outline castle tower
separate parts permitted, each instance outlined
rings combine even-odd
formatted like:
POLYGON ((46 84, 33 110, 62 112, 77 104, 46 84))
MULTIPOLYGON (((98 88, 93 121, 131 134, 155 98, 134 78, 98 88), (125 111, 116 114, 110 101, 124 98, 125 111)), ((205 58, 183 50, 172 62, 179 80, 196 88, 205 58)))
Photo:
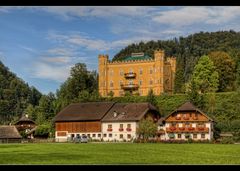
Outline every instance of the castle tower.
POLYGON ((164 64, 164 60, 165 52, 162 50, 158 50, 154 51, 155 68, 155 76, 154 80, 155 80, 157 84, 154 89, 154 94, 159 95, 163 92, 164 92, 163 82, 164 80, 164 73, 163 75, 164 71, 163 72, 164 64))
POLYGON ((98 80, 99 88, 99 92, 101 96, 107 96, 107 87, 108 81, 107 76, 108 78, 107 69, 108 62, 109 58, 108 60, 108 55, 104 55, 100 54, 98 57, 98 61, 99 65, 98 67, 99 75, 99 82, 98 80))
POLYGON ((172 74, 171 73, 172 81, 172 89, 174 92, 174 85, 176 70, 176 58, 174 57, 170 57, 172 58, 168 58, 169 63, 171 64, 171 68, 172 74))
POLYGON ((170 57, 166 59, 168 60, 167 61, 170 65, 171 70, 170 68, 171 71, 170 72, 171 84, 170 82, 171 87, 170 85, 171 89, 171 92, 175 91, 174 90, 174 82, 175 78, 176 66, 176 58, 174 57, 170 57))

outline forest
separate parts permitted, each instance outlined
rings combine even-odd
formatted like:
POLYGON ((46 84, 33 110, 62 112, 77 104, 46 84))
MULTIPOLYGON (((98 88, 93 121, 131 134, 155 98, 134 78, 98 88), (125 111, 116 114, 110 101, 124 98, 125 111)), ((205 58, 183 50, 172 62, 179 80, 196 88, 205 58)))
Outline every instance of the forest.
POLYGON ((170 40, 163 40, 144 42, 129 45, 116 54, 113 60, 120 60, 134 52, 143 52, 152 57, 155 49, 164 49, 166 56, 172 56, 177 58, 177 65, 174 94, 163 94, 159 96, 155 96, 151 91, 147 97, 136 96, 131 96, 127 94, 123 97, 112 97, 112 94, 107 97, 101 97, 98 93, 98 73, 95 71, 89 71, 85 63, 77 63, 71 70, 69 78, 63 83, 55 93, 51 92, 45 95, 38 91, 35 87, 31 87, 13 73, 0 61, 0 124, 13 124, 20 118, 22 114, 26 114, 37 123, 42 131, 36 131, 41 134, 45 134, 55 130, 52 121, 53 118, 58 112, 71 103, 93 101, 107 101, 130 102, 151 102, 159 108, 162 116, 165 116, 187 100, 191 101, 197 106, 212 117, 216 122, 217 127, 219 131, 232 131, 240 137, 240 63, 240 32, 231 31, 205 32, 196 33, 185 37, 181 37, 170 40))

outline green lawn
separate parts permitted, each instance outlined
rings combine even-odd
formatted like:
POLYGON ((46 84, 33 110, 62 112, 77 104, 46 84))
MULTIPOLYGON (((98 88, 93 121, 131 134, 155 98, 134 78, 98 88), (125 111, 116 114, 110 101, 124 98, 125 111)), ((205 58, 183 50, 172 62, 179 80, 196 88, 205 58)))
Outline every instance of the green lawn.
POLYGON ((230 144, 232 145, 224 144, 147 144, 125 143, 92 143, 82 144, 60 143, 41 143, 39 144, 0 144, 0 164, 240 164, 240 144, 230 144))

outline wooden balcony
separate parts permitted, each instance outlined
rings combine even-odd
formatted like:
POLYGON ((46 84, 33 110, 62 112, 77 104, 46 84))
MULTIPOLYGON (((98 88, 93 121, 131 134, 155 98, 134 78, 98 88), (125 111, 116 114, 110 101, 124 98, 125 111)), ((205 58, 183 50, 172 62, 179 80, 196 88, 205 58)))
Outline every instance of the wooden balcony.
POLYGON ((135 84, 122 84, 121 87, 122 89, 127 90, 134 90, 139 88, 139 85, 135 84))
POLYGON ((181 120, 182 118, 178 116, 176 116, 175 119, 177 120, 181 120))
POLYGON ((208 132, 209 130, 209 128, 203 127, 168 127, 170 128, 166 128, 166 132, 208 132))
POLYGON ((130 71, 129 73, 125 73, 124 75, 126 79, 133 78, 137 77, 136 76, 136 73, 131 73, 130 71))

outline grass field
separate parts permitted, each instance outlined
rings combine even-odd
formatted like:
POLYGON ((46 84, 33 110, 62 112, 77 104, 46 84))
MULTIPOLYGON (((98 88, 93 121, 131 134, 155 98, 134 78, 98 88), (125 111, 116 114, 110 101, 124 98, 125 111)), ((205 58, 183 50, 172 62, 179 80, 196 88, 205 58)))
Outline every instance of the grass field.
POLYGON ((60 143, 40 143, 38 144, 0 144, 0 164, 240 164, 240 145, 236 144, 227 145, 221 144, 150 144, 116 143, 92 143, 82 144, 60 143))

